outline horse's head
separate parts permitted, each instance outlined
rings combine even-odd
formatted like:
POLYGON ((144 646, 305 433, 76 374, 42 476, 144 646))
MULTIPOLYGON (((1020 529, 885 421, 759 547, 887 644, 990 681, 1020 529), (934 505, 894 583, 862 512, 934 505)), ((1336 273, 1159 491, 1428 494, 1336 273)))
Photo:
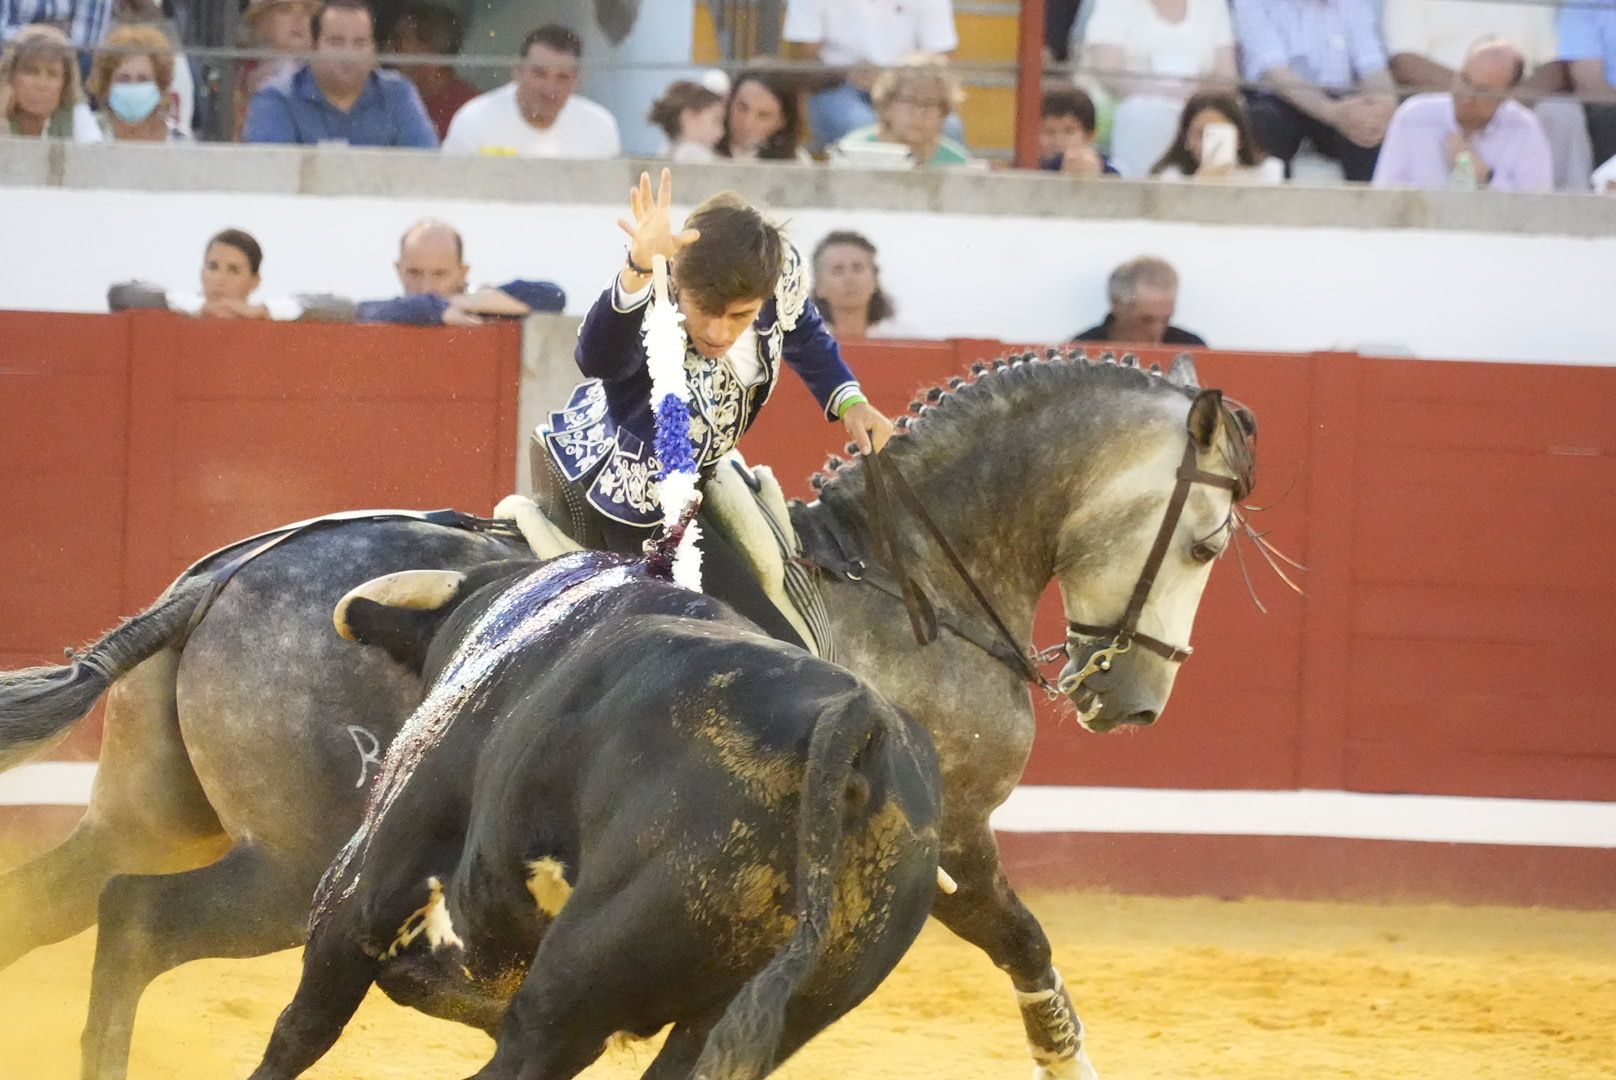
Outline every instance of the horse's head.
POLYGON ((1085 491, 1060 529, 1056 566, 1068 622, 1067 663, 1057 684, 1077 707, 1083 727, 1096 732, 1153 723, 1164 709, 1181 663, 1189 656, 1192 625, 1212 566, 1232 540, 1235 504, 1252 485, 1254 421, 1245 409, 1224 401, 1219 391, 1195 389, 1193 369, 1183 360, 1174 368, 1173 379, 1185 392, 1142 396, 1137 410, 1119 416, 1105 443, 1107 456, 1101 467, 1086 469, 1085 491))

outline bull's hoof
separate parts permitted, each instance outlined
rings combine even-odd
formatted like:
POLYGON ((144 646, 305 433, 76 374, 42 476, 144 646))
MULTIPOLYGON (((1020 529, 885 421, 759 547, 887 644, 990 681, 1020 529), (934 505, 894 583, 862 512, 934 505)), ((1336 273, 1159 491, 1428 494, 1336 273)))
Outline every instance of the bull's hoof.
POLYGON ((1035 1065, 1033 1080, 1100 1080, 1085 1050, 1080 1050, 1075 1057, 1052 1063, 1035 1065))

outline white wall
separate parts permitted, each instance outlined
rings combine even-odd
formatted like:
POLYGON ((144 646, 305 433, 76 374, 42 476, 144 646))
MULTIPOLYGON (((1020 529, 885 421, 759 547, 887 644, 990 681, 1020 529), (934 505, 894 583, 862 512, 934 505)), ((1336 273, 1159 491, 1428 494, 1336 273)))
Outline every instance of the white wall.
MULTIPOLYGON (((1171 259, 1183 278, 1178 321, 1221 347, 1292 351, 1340 347, 1448 358, 1616 363, 1616 239, 1471 233, 1440 230, 1219 226, 1144 220, 1090 220, 779 208, 805 250, 830 228, 860 228, 878 244, 884 283, 899 305, 901 323, 926 337, 975 336, 1034 342, 1059 340, 1103 317, 1105 274, 1120 260, 1146 251, 1171 259)), ((572 313, 581 313, 621 259, 623 240, 614 223, 623 210, 613 203, 577 204, 222 193, 159 194, 128 191, 19 187, 5 189, 7 258, 0 260, 0 308, 99 311, 109 282, 136 277, 191 289, 206 236, 226 226, 245 227, 265 245, 264 294, 329 291, 364 299, 394 295, 396 238, 415 219, 428 213, 445 217, 463 230, 475 280, 496 282, 519 276, 549 278, 567 289, 572 313)))

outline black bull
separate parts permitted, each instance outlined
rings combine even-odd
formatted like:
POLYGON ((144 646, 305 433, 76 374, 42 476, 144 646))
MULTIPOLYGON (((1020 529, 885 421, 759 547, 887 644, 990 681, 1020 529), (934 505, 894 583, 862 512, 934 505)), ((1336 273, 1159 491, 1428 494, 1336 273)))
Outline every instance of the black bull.
POLYGON ((318 890, 301 985, 279 1021, 255 1080, 298 1076, 332 1045, 373 981, 398 1001, 493 1033, 498 1047, 480 1080, 562 1080, 588 1067, 615 1033, 645 1036, 675 1025, 647 1078, 758 1078, 873 991, 916 937, 936 896, 940 776, 929 736, 847 671, 764 637, 717 603, 650 577, 643 563, 579 552, 535 570, 504 565, 436 578, 447 585, 424 611, 350 598, 338 612, 346 632, 422 669, 432 690, 392 745, 359 830, 333 863, 318 890))

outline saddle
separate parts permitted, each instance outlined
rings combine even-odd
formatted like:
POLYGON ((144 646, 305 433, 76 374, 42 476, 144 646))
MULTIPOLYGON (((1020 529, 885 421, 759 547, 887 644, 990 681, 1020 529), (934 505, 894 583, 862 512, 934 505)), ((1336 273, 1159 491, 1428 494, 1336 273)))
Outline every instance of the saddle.
MULTIPOLYGON (((737 451, 732 451, 722 459, 703 488, 703 506, 709 520, 742 553, 766 593, 817 657, 837 662, 829 619, 814 572, 801 561, 802 549, 793 526, 782 489, 771 471, 765 466, 749 467, 737 451)), ((605 543, 582 501, 583 491, 563 476, 540 437, 530 440, 530 460, 533 491, 528 499, 519 499, 545 520, 549 530, 536 530, 542 535, 552 537, 557 533, 585 548, 601 548, 605 543)), ((501 503, 494 517, 521 521, 515 495, 501 503)), ((542 557, 551 557, 535 542, 534 550, 542 557)), ((524 534, 530 534, 530 526, 522 525, 524 534)))

